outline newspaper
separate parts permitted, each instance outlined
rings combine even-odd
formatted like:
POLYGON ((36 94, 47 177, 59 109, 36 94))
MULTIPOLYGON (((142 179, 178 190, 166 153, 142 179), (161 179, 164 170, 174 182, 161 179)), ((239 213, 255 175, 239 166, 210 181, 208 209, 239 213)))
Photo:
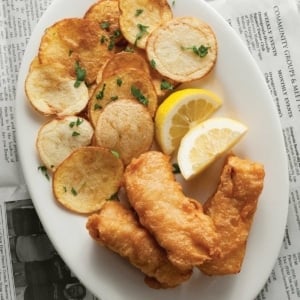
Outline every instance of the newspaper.
MULTIPOLYGON (((41 224, 30 199, 20 167, 17 153, 15 120, 14 116, 15 94, 18 71, 24 51, 32 31, 41 16, 53 0, 2 0, 0 4, 0 165, 0 299, 73 299, 68 293, 82 294, 81 299, 96 299, 75 277, 61 259, 51 244, 41 224)), ((300 0, 207 0, 227 21, 236 31, 247 46, 263 73, 277 109, 281 121, 283 134, 286 146, 289 164, 290 193, 288 222, 281 251, 270 277, 256 299, 280 300, 285 299, 300 299, 300 239, 298 238, 300 230, 300 58, 298 54, 300 46, 297 30, 300 26, 300 0)))

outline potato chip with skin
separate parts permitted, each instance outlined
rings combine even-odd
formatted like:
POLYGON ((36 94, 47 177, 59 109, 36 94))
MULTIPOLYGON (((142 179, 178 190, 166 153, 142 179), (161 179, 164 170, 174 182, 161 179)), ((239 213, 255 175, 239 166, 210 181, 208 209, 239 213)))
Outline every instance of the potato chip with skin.
POLYGON ((36 143, 36 147, 40 158, 44 165, 50 170, 55 171, 58 165, 77 148, 90 145, 91 143, 94 132, 92 125, 86 119, 76 116, 65 116, 67 117, 53 119, 42 125, 38 133, 36 143))
POLYGON ((157 97, 151 80, 148 74, 144 71, 130 68, 126 68, 121 70, 110 76, 102 80, 98 85, 89 101, 88 110, 89 119, 94 127, 96 126, 97 120, 102 111, 107 104, 113 101, 118 101, 118 99, 133 99, 139 102, 143 100, 142 97, 146 100, 144 104, 147 108, 152 116, 154 116, 157 106, 157 97), (133 94, 133 87, 137 94, 133 94))
POLYGON ((154 123, 149 111, 147 110, 145 106, 131 99, 122 99, 109 103, 103 110, 98 119, 95 130, 95 138, 97 145, 116 150, 119 154, 125 165, 129 164, 132 159, 149 150, 152 144, 154 136, 154 123))
POLYGON ((44 115, 55 115, 60 117, 80 113, 87 105, 89 98, 88 90, 84 82, 77 86, 76 81, 72 76, 68 74, 65 68, 62 64, 58 63, 40 64, 34 58, 26 78, 25 83, 25 92, 30 103, 35 110, 44 115))
POLYGON ((117 53, 108 60, 99 71, 97 77, 97 82, 100 83, 103 77, 103 79, 104 79, 122 70, 122 69, 131 68, 144 71, 148 74, 150 74, 149 65, 146 59, 137 53, 135 52, 129 52, 123 51, 118 53, 117 53))
POLYGON ((39 59, 42 64, 48 63, 59 62, 65 66, 65 67, 71 75, 76 76, 76 63, 86 72, 84 79, 88 85, 93 83, 96 79, 97 73, 99 69, 106 60, 112 56, 115 50, 114 42, 107 32, 99 26, 98 21, 80 18, 69 18, 67 19, 63 19, 55 23, 46 30, 41 40, 39 51, 39 59))
POLYGON ((145 48, 147 39, 149 35, 155 28, 159 26, 163 23, 173 18, 172 10, 166 0, 119 0, 120 16, 119 22, 121 30, 124 36, 129 42, 137 47, 141 48, 145 48))
POLYGON ((110 37, 114 37, 116 46, 123 46, 127 44, 127 42, 121 33, 119 23, 119 16, 120 14, 118 0, 101 0, 89 7, 84 16, 85 20, 86 19, 94 20, 98 22, 101 28, 108 32, 110 37))
POLYGON ((56 199, 59 203, 69 210, 78 213, 86 214, 98 211, 105 202, 105 201, 114 199, 121 185, 124 170, 124 166, 121 159, 112 151, 108 149, 100 147, 82 147, 73 151, 57 168, 53 175, 53 192, 56 199))
POLYGON ((210 72, 216 63, 218 49, 215 35, 211 27, 207 23, 193 17, 182 17, 178 18, 174 18, 153 31, 149 36, 147 42, 146 50, 149 61, 155 62, 156 69, 160 74, 178 82, 186 82, 202 78, 210 72))

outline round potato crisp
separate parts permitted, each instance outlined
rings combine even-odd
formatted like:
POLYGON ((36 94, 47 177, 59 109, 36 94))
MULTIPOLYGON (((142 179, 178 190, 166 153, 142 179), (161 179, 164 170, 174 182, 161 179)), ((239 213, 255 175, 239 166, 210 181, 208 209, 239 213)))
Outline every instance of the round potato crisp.
POLYGON ((52 120, 44 124, 39 131, 36 143, 37 150, 41 160, 46 167, 50 170, 55 171, 56 167, 74 150, 77 148, 90 145, 93 136, 94 130, 91 124, 83 118, 76 116, 68 116, 66 117, 52 120))
POLYGON ((212 70, 216 62, 217 56, 217 43, 215 35, 211 27, 206 23, 193 17, 181 17, 179 18, 174 18, 154 30, 149 36, 147 42, 146 50, 149 61, 155 62, 156 70, 163 75, 177 82, 186 82, 202 78, 212 70))
POLYGON ((133 100, 125 99, 121 99, 107 105, 99 117, 97 123, 95 130, 95 137, 97 145, 116 150, 125 164, 126 165, 131 162, 132 158, 137 157, 148 150, 152 145, 154 134, 154 123, 148 110, 141 104, 133 100))
POLYGON ((106 200, 112 200, 120 188, 124 170, 124 166, 121 159, 112 151, 108 149, 100 147, 82 147, 73 151, 58 167, 54 173, 53 178, 53 190, 56 200, 66 208, 74 212, 86 214, 98 211, 106 200))

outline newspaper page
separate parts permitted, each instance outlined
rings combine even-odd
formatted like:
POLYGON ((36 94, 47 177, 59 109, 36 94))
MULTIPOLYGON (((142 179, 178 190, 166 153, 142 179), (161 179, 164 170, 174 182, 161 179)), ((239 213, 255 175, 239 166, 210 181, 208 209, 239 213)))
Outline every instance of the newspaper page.
POLYGON ((300 2, 292 0, 276 1, 261 0, 256 2, 244 0, 216 0, 210 2, 221 14, 236 31, 247 45, 249 50, 255 59, 263 73, 271 93, 281 121, 283 134, 288 155, 290 188, 288 222, 281 251, 271 275, 260 294, 258 295, 257 300, 270 299, 274 300, 289 299, 293 300, 300 299, 300 241, 299 237, 300 229, 300 58, 299 54, 300 42, 297 31, 300 26, 300 16, 298 10, 300 2))
MULTIPOLYGON (((71 299, 70 294, 81 294, 81 299, 95 299, 75 277, 61 259, 50 242, 41 224, 28 195, 18 160, 15 134, 14 105, 17 76, 22 57, 31 33, 38 20, 53 0, 2 0, 0 6, 0 158, 0 299, 71 299)), ((298 239, 300 228, 300 121, 300 57, 296 55, 300 45, 296 28, 300 28, 300 0, 252 0, 207 0, 228 22, 236 30, 247 45, 250 52, 254 57, 264 75, 280 117, 289 160, 290 191, 288 224, 280 255, 268 280, 256 300, 269 299, 267 300, 300 299, 300 240, 298 239)))

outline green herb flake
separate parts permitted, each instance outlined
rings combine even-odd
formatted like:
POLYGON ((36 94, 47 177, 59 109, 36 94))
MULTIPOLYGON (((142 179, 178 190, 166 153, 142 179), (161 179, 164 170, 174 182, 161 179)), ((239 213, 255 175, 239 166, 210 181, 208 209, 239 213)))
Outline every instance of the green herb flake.
POLYGON ((121 86, 123 82, 121 78, 117 78, 116 82, 119 87, 121 86))
POLYGON ((105 200, 109 201, 119 201, 118 192, 117 192, 113 194, 108 198, 105 200))
POLYGON ((94 105, 94 110, 98 110, 102 109, 102 106, 97 103, 94 105))
POLYGON ((102 35, 100 39, 100 43, 103 44, 107 42, 108 40, 108 38, 106 36, 102 35))
POLYGON ((73 50, 70 49, 68 55, 71 56, 73 54, 73 50))
POLYGON ((160 89, 161 87, 161 90, 173 90, 174 88, 174 87, 171 83, 164 79, 161 81, 160 89))
POLYGON ((74 69, 75 67, 76 80, 73 87, 78 88, 82 82, 84 82, 86 75, 86 70, 80 67, 79 63, 77 60, 75 63, 74 69))
POLYGON ((198 47, 196 46, 186 47, 182 47, 183 50, 192 50, 193 52, 193 53, 202 58, 206 56, 208 53, 208 51, 210 47, 208 45, 207 47, 203 45, 202 45, 198 47))
POLYGON ((81 135, 80 134, 80 133, 76 131, 73 131, 72 135, 73 137, 81 135))
POLYGON ((143 36, 148 33, 147 30, 149 27, 150 26, 146 26, 141 24, 137 24, 137 27, 139 31, 136 36, 136 38, 134 44, 136 46, 138 41, 141 39, 142 39, 143 36))
POLYGON ((67 192, 67 189, 65 185, 63 188, 64 193, 65 192, 67 192))
POLYGON ((125 46, 127 47, 124 49, 124 53, 125 52, 133 53, 134 51, 135 50, 131 47, 129 46, 125 46))
POLYGON ((96 94, 96 99, 99 100, 103 99, 104 95, 105 87, 106 89, 106 84, 103 84, 103 86, 101 90, 96 94))
POLYGON ((135 17, 137 17, 143 13, 143 9, 137 9, 135 13, 135 17))
POLYGON ((47 168, 45 167, 47 166, 39 166, 38 168, 39 172, 40 170, 41 172, 47 179, 48 181, 50 179, 47 168))
POLYGON ((174 174, 178 174, 181 173, 178 163, 173 163, 172 166, 172 171, 174 174))
POLYGON ((116 150, 111 150, 111 152, 116 158, 120 158, 120 156, 119 152, 115 151, 116 150))
POLYGON ((118 96, 113 96, 110 98, 113 102, 114 101, 118 100, 118 96))
POLYGON ((74 187, 71 188, 71 193, 75 196, 79 195, 78 194, 78 193, 74 187))
POLYGON ((103 29, 108 30, 110 27, 110 23, 108 21, 104 21, 100 23, 100 27, 103 29))
POLYGON ((148 100, 142 93, 141 90, 136 87, 137 86, 132 85, 131 88, 131 94, 141 103, 146 106, 147 106, 149 101, 148 100))
POLYGON ((156 61, 153 59, 151 59, 150 62, 150 66, 154 69, 156 69, 156 61))
POLYGON ((174 0, 172 2, 172 6, 174 7, 176 3, 176 1, 174 0))
POLYGON ((73 121, 69 123, 69 127, 72 128, 76 125, 77 127, 81 125, 83 123, 83 119, 79 118, 78 117, 76 121, 77 122, 73 121))

